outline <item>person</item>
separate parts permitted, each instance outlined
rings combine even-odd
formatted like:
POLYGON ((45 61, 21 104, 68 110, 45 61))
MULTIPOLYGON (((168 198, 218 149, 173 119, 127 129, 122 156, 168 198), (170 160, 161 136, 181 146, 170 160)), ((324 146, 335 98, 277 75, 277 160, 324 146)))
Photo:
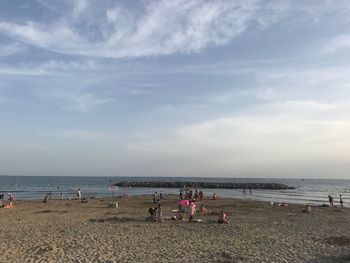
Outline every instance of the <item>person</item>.
POLYGON ((228 217, 226 213, 222 210, 221 211, 219 217, 220 218, 216 221, 221 224, 222 224, 226 223, 227 225, 228 221, 228 217))
POLYGON ((194 200, 192 201, 190 201, 189 208, 189 222, 192 222, 193 220, 193 218, 195 214, 196 210, 196 205, 194 201, 196 201, 194 200))
POLYGON ((64 198, 62 190, 61 193, 61 200, 65 199, 64 198))
POLYGON ((160 222, 162 221, 162 206, 159 202, 157 209, 157 221, 160 222))
POLYGON ((0 206, 3 206, 4 198, 4 194, 0 194, 0 206))
POLYGON ((181 189, 179 194, 180 200, 183 200, 183 191, 181 189))
POLYGON ((156 217, 157 207, 150 207, 149 210, 150 217, 148 218, 152 221, 156 221, 156 217))
POLYGON ((156 191, 153 195, 153 203, 156 204, 157 197, 157 193, 156 191))
POLYGON ((194 194, 194 198, 197 199, 198 199, 199 196, 198 189, 196 189, 194 194))
POLYGON ((200 208, 200 213, 202 214, 206 214, 207 212, 207 210, 204 206, 202 202, 200 208))
POLYGON ((49 202, 49 198, 47 193, 44 198, 43 203, 48 203, 49 202))
POLYGON ((250 195, 252 195, 252 190, 250 188, 249 192, 250 190, 250 195))
POLYGON ((160 196, 160 200, 163 200, 163 193, 161 191, 159 195, 160 196))
POLYGON ((9 198, 8 196, 9 206, 12 207, 13 206, 14 196, 10 193, 8 194, 9 198))
POLYGON ((81 196, 81 191, 82 190, 78 189, 77 196, 78 199, 82 199, 81 198, 82 194, 81 196))
POLYGON ((343 206, 343 199, 341 193, 340 195, 340 199, 339 197, 340 205, 342 208, 343 206))
POLYGON ((203 190, 200 190, 198 196, 199 194, 199 202, 203 202, 204 196, 203 192, 201 191, 203 190))
POLYGON ((13 207, 13 203, 15 199, 13 195, 10 193, 8 193, 8 203, 4 205, 6 206, 3 207, 7 208, 11 208, 13 207))
POLYGON ((216 200, 217 198, 217 197, 216 193, 213 193, 212 200, 216 200))
POLYGON ((334 207, 333 201, 333 197, 330 195, 328 195, 330 207, 334 207))
POLYGON ((312 209, 310 205, 306 204, 302 212, 309 213, 313 210, 312 209))

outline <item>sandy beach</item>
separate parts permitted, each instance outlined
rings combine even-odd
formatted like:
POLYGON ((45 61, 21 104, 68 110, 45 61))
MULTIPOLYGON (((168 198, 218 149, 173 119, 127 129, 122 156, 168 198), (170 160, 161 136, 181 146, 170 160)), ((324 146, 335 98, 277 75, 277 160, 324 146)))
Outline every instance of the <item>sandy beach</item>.
POLYGON ((87 204, 77 200, 54 200, 43 204, 41 200, 33 201, 16 201, 13 209, 0 209, 0 219, 1 223, 0 240, 1 247, 0 262, 350 262, 350 228, 349 224, 350 210, 345 208, 312 207, 312 213, 302 213, 303 205, 289 205, 288 207, 274 206, 266 202, 247 201, 231 199, 204 200, 209 213, 205 215, 196 215, 196 219, 203 219, 200 223, 188 223, 187 218, 182 221, 169 220, 175 213, 171 211, 177 208, 177 196, 168 196, 163 202, 163 223, 145 221, 149 207, 153 206, 152 195, 115 199, 119 204, 119 208, 108 208, 109 199, 90 199, 87 204), (213 222, 218 218, 219 210, 225 210, 229 217, 230 224, 218 224, 213 222))

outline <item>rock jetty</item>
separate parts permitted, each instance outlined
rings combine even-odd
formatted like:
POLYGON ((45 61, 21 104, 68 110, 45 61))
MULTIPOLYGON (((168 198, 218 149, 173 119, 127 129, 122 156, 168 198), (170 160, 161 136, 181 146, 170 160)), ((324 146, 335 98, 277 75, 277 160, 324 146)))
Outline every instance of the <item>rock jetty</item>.
POLYGON ((122 182, 114 184, 115 186, 122 187, 141 187, 164 188, 210 188, 233 189, 259 189, 274 190, 295 189, 294 187, 290 187, 284 184, 274 183, 241 183, 219 182, 176 182, 154 181, 122 181, 122 182))

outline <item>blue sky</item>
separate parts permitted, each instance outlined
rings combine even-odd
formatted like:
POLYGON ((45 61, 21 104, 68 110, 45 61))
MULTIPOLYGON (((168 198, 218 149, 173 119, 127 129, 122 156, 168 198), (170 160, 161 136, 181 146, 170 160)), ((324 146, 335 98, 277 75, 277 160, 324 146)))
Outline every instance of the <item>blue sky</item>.
POLYGON ((350 178, 350 54, 350 6, 348 1, 303 1, 271 0, 203 1, 199 0, 147 1, 48 0, 24 1, 2 0, 0 7, 0 174, 43 175, 172 176, 267 177, 287 177, 350 178))

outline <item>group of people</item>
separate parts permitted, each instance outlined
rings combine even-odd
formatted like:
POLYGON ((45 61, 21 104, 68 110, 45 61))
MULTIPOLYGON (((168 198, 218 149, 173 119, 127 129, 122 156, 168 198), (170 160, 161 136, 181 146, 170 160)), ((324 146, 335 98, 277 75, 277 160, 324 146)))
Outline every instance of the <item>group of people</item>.
MULTIPOLYGON (((207 209, 205 207, 203 202, 204 198, 204 194, 203 191, 196 189, 194 191, 190 189, 181 189, 179 193, 180 200, 178 202, 178 210, 173 210, 178 212, 170 219, 175 220, 184 220, 184 213, 188 213, 188 220, 190 223, 199 221, 201 220, 195 219, 195 215, 198 211, 202 215, 207 213, 207 209)), ((158 205, 150 207, 148 211, 149 215, 146 219, 149 221, 153 221, 162 222, 163 213, 162 200, 164 199, 164 195, 160 193, 158 199, 157 191, 153 195, 153 203, 158 205)), ((218 223, 228 223, 228 217, 226 212, 221 211, 217 220, 218 223)), ((216 200, 217 197, 215 193, 211 199, 216 200)))
POLYGON ((15 200, 15 198, 13 194, 9 193, 8 194, 8 198, 6 203, 4 200, 4 196, 2 193, 0 196, 0 205, 4 208, 13 208, 13 203, 15 200))
POLYGON ((192 200, 194 199, 200 201, 198 202, 203 202, 204 196, 204 195, 203 191, 197 189, 196 188, 194 192, 192 189, 185 188, 187 189, 181 189, 179 193, 180 200, 192 200))
MULTIPOLYGON (((332 207, 334 207, 334 198, 330 195, 328 195, 329 202, 329 206, 332 207)), ((341 193, 339 196, 339 201, 340 207, 344 207, 344 203, 341 193)))
POLYGON ((165 194, 161 192, 160 191, 159 196, 157 192, 156 191, 153 195, 153 202, 154 204, 161 203, 161 201, 165 199, 165 194))

